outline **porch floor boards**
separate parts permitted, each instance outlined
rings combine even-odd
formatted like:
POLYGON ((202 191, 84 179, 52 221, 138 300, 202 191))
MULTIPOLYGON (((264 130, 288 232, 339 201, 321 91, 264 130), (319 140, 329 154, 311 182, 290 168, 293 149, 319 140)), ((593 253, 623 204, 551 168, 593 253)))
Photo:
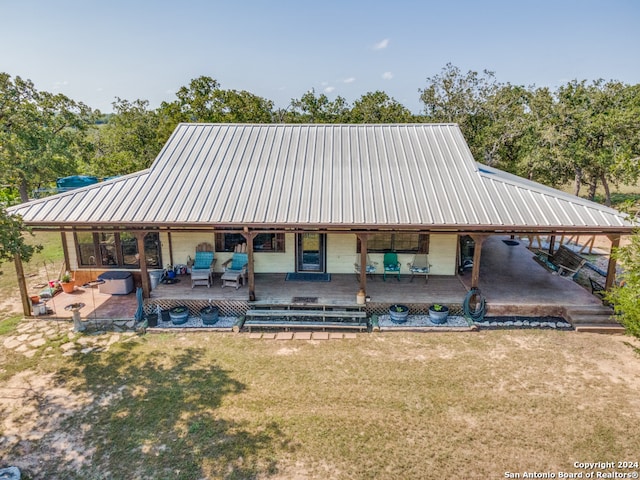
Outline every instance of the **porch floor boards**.
MULTIPOLYGON (((316 304, 337 305, 356 303, 356 295, 359 289, 359 282, 355 274, 332 274, 330 282, 286 281, 286 273, 276 274, 256 274, 255 279, 256 303, 273 304, 290 304, 294 297, 306 297, 317 298, 316 304)), ((416 277, 412 283, 409 275, 402 276, 400 282, 395 278, 383 282, 382 275, 367 279, 367 293, 375 303, 462 303, 467 290, 457 276, 431 276, 426 285, 423 277, 416 277)), ((188 275, 178 283, 170 285, 160 284, 151 293, 151 299, 200 300, 231 300, 248 301, 248 286, 243 286, 238 289, 227 287, 221 289, 220 276, 216 274, 212 287, 198 286, 192 289, 188 275)))

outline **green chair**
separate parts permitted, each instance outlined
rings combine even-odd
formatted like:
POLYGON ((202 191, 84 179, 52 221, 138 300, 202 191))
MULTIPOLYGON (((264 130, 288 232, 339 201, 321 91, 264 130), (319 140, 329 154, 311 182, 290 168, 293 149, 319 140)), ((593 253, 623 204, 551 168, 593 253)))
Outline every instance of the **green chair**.
POLYGON ((384 268, 383 276, 383 280, 386 281, 386 273, 388 272, 392 274, 397 274, 397 280, 400 281, 400 273, 401 265, 398 260, 397 253, 392 252, 388 252, 384 254, 383 264, 384 268))

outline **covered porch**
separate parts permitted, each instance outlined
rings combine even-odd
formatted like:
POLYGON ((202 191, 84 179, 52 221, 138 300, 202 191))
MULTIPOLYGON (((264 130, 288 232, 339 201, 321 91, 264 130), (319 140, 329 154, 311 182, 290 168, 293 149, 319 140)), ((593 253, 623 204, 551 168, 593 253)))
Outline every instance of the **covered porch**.
MULTIPOLYGON (((565 308, 572 306, 594 306, 602 303, 591 292, 570 279, 551 274, 533 260, 533 253, 522 240, 515 246, 504 242, 506 236, 489 236, 484 240, 478 279, 478 285, 487 302, 487 314, 494 316, 563 316, 565 308)), ((302 306, 327 305, 356 306, 356 295, 360 287, 360 279, 354 274, 332 274, 329 281, 287 281, 285 273, 255 274, 255 301, 250 302, 248 286, 244 285, 237 289, 230 287, 221 288, 220 273, 216 273, 211 287, 199 286, 192 288, 189 275, 179 276, 179 282, 172 284, 159 284, 145 301, 145 308, 150 312, 159 306, 164 309, 179 304, 186 304, 196 315, 199 308, 211 302, 221 307, 221 313, 240 316, 249 306, 266 305, 291 305, 302 306)), ((368 300, 364 308, 370 313, 383 313, 389 304, 401 303, 411 306, 413 313, 422 313, 433 303, 445 304, 459 310, 473 281, 472 273, 467 271, 460 275, 430 275, 428 281, 418 275, 411 281, 410 275, 402 275, 400 281, 395 278, 382 279, 382 275, 368 276, 366 285, 368 300)), ((68 318, 72 314, 64 310, 65 304, 79 301, 86 303, 81 315, 91 318, 132 318, 136 308, 135 295, 111 296, 99 294, 95 288, 78 288, 74 294, 60 294, 54 297, 55 317, 68 318)))

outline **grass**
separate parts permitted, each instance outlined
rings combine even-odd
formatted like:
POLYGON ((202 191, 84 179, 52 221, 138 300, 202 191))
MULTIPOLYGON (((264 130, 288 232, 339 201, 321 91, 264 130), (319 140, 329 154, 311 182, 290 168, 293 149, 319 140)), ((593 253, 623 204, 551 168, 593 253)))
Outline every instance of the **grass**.
MULTIPOLYGON (((23 264, 27 284, 45 283, 52 279, 58 278, 63 262, 63 254, 60 233, 56 232, 35 232, 33 236, 27 235, 28 243, 42 245, 43 249, 34 255, 30 262, 23 264)), ((2 320, 9 317, 13 314, 7 306, 2 307, 2 300, 7 300, 16 305, 20 305, 20 300, 17 279, 13 262, 9 262, 0 265, 1 272, 0 277, 0 325, 2 320)))
MULTIPOLYGON (((640 359, 628 339, 567 332, 519 330, 456 334, 361 334, 354 340, 315 342, 278 342, 224 334, 153 334, 113 344, 109 350, 63 358, 58 350, 41 349, 40 356, 25 362, 25 367, 68 390, 60 426, 31 441, 30 448, 47 455, 31 478, 142 478, 146 479, 257 478, 352 478, 365 479, 504 478, 504 472, 572 470, 573 461, 634 458, 640 449, 637 369, 640 359), (74 465, 67 453, 52 451, 50 445, 64 434, 73 451, 90 452, 90 461, 74 465)), ((0 458, 20 460, 20 448, 4 451, 0 441, 0 458)), ((10 353, 13 374, 18 354, 10 353)), ((0 387, 10 379, 0 376, 0 387)))

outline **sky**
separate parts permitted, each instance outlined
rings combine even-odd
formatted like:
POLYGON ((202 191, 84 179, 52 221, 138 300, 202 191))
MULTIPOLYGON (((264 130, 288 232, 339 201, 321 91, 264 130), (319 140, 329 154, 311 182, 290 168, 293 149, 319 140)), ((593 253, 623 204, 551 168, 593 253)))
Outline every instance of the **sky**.
POLYGON ((316 1, 294 0, 173 0, 0 0, 0 72, 32 80, 38 90, 60 93, 108 114, 116 98, 148 100, 151 109, 176 99, 175 91, 203 74, 217 80, 223 89, 245 90, 274 102, 276 108, 284 108, 310 90, 325 94, 332 100, 341 95, 351 104, 368 92, 383 91, 415 113, 423 111, 419 91, 427 86, 427 79, 438 75, 449 62, 464 72, 490 70, 501 83, 556 88, 572 80, 617 80, 629 84, 640 84, 640 0, 441 0, 436 2, 429 0, 330 0, 316 1))

